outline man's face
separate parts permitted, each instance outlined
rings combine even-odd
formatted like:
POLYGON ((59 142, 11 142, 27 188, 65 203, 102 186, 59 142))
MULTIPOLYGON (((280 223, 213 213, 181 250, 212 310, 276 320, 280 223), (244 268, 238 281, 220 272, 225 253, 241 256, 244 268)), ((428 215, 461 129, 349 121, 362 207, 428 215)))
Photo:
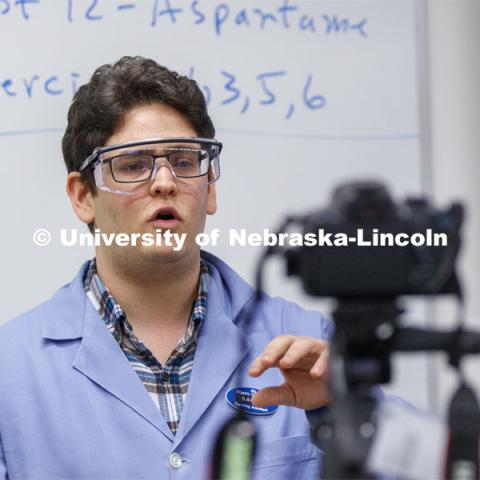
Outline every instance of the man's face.
MULTIPOLYGON (((181 252, 175 252, 172 247, 144 246, 140 244, 136 247, 105 247, 111 249, 107 255, 134 255, 136 259, 178 258, 185 255, 199 252, 194 237, 204 229, 206 214, 213 214, 216 210, 216 198, 214 185, 202 188, 185 188, 185 184, 180 180, 176 180, 165 162, 160 161, 156 177, 135 195, 120 195, 97 189, 97 194, 93 200, 94 206, 95 226, 103 233, 155 233, 157 229, 169 229, 172 233, 187 234, 187 239, 181 252), (151 219, 159 209, 174 209, 176 220, 151 219)), ((133 109, 126 114, 119 128, 106 142, 106 146, 153 138, 178 137, 198 137, 197 133, 184 117, 172 107, 161 104, 151 104, 133 109)))

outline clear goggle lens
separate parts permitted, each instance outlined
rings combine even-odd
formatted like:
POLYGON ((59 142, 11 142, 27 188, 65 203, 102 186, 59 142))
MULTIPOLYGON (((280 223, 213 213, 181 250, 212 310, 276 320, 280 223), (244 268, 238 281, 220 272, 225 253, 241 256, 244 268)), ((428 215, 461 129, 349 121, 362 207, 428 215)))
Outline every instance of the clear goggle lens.
POLYGON ((132 144, 128 144, 128 148, 119 148, 105 147, 106 152, 99 151, 94 169, 94 176, 97 187, 103 190, 119 194, 130 195, 136 194, 144 190, 155 178, 160 168, 168 168, 180 189, 193 189, 205 188, 217 181, 220 175, 219 162, 219 155, 222 145, 212 140, 212 144, 202 145, 197 144, 181 146, 150 145, 149 147, 135 148, 130 148, 132 144))

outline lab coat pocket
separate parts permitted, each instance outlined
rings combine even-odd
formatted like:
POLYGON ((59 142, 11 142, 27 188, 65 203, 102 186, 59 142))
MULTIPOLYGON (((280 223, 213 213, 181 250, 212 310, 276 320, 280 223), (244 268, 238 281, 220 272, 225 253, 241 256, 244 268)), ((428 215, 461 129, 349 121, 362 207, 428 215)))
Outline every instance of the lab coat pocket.
POLYGON ((321 452, 311 442, 309 435, 295 435, 259 444, 255 461, 252 470, 253 478, 259 480, 270 479, 315 479, 319 478, 319 472, 321 456, 321 452))

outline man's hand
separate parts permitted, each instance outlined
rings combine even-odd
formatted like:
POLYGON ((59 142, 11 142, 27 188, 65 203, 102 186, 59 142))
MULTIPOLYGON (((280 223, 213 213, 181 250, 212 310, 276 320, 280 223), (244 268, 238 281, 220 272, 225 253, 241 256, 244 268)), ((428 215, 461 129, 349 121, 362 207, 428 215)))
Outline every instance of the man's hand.
POLYGON ((281 405, 293 406, 307 410, 318 408, 327 404, 329 400, 329 394, 326 379, 328 367, 328 346, 327 342, 310 337, 301 337, 284 335, 274 338, 254 361, 249 370, 249 376, 258 377, 269 368, 275 367, 279 368, 285 380, 283 385, 264 388, 255 394, 252 400, 254 405, 258 406, 281 405))

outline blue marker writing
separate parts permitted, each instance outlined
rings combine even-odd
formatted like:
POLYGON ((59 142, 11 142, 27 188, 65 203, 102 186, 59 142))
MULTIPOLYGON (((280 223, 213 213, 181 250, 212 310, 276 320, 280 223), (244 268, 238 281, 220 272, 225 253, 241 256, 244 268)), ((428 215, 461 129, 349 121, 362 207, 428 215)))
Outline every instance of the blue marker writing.
POLYGON ((215 9, 214 20, 215 18, 215 32, 217 36, 221 36, 221 26, 227 19, 229 15, 230 10, 227 4, 219 4, 215 9))

